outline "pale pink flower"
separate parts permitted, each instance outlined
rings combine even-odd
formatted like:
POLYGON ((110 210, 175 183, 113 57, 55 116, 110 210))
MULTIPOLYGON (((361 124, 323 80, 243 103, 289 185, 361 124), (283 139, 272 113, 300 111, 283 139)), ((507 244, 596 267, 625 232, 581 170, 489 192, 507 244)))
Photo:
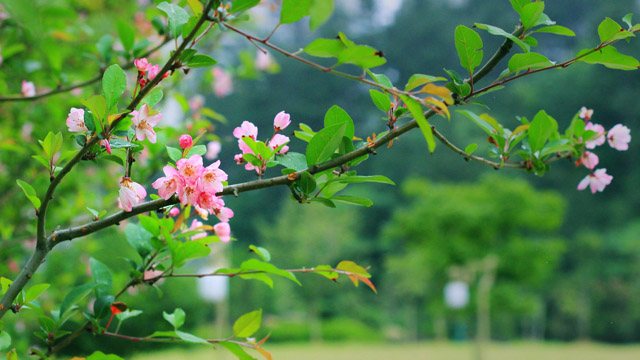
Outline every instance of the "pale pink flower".
POLYGON ((237 154, 234 156, 234 160, 235 160, 237 164, 244 164, 246 160, 243 158, 243 154, 237 154))
POLYGON ((147 76, 149 80, 153 80, 158 74, 160 70, 160 69, 159 65, 152 65, 150 63, 146 70, 148 71, 148 75, 147 76))
POLYGON ((31 122, 26 122, 21 128, 21 136, 24 141, 29 141, 31 138, 32 133, 34 126, 31 122))
POLYGON ((198 94, 193 97, 189 100, 189 107, 192 112, 197 112, 203 107, 205 102, 205 98, 201 95, 198 94))
POLYGON ((144 140, 146 136, 152 144, 156 142, 156 134, 153 128, 155 126, 159 123, 162 118, 162 114, 158 113, 149 117, 149 109, 146 103, 141 106, 139 111, 132 111, 133 116, 132 120, 135 126, 135 132, 136 138, 140 141, 144 140))
POLYGON ((220 142, 216 141, 210 141, 207 145, 207 151, 205 155, 205 159, 212 160, 218 157, 219 153, 221 149, 221 145, 220 142))
POLYGON ((208 212, 214 208, 216 206, 218 198, 213 194, 209 192, 201 191, 198 192, 198 197, 197 201, 195 205, 208 212))
POLYGON ((579 160, 578 160, 576 165, 580 165, 581 164, 585 166, 586 168, 590 169, 594 169, 597 164, 599 163, 599 159, 597 155, 591 152, 587 151, 585 151, 579 160))
POLYGON ((602 145, 605 141, 605 130, 603 126, 599 124, 594 124, 590 122, 585 125, 584 131, 590 130, 595 132, 599 135, 586 142, 586 149, 593 149, 597 146, 602 145))
POLYGON ((253 139, 254 140, 256 140, 258 135, 258 128, 252 123, 248 121, 243 121, 243 122, 240 127, 236 127, 233 132, 233 136, 239 139, 243 137, 249 137, 253 139))
POLYGON ((230 240, 230 232, 231 232, 229 224, 226 222, 222 222, 215 225, 214 226, 214 231, 216 235, 222 242, 229 242, 230 240))
POLYGON ((220 159, 205 168, 201 175, 199 182, 202 190, 208 192, 215 194, 223 190, 223 186, 222 181, 226 181, 228 179, 228 175, 223 170, 219 169, 220 159))
POLYGON ((148 270, 144 272, 143 276, 143 280, 150 280, 155 279, 161 276, 164 272, 159 270, 148 270))
POLYGON ((250 154, 254 154, 254 152, 253 151, 245 141, 244 138, 240 138, 242 139, 238 139, 238 146, 240 150, 241 150, 243 154, 249 153, 250 154))
POLYGON ((191 136, 187 134, 184 134, 179 137, 179 144, 182 149, 186 149, 191 147, 192 145, 192 141, 193 141, 191 136))
POLYGON ((582 190, 586 189, 588 185, 592 193, 596 193, 598 191, 602 192, 606 186, 610 184, 613 178, 611 175, 606 174, 606 169, 599 169, 594 172, 588 175, 579 183, 577 189, 582 190))
POLYGON ((184 182, 180 176, 179 172, 174 168, 170 166, 165 166, 163 169, 165 176, 158 179, 152 183, 152 187, 158 190, 158 195, 166 200, 170 198, 176 193, 180 194, 184 186, 184 182))
POLYGON ((232 209, 226 207, 222 207, 218 209, 215 209, 214 213, 219 220, 223 222, 228 222, 230 218, 234 217, 234 213, 232 209))
POLYGON ((202 157, 199 155, 194 155, 187 159, 184 158, 177 161, 176 164, 178 170, 180 174, 184 179, 187 184, 194 185, 204 170, 202 157))
POLYGON ((122 177, 120 181, 119 199, 121 203, 123 210, 128 212, 132 210, 132 207, 142 202, 142 201, 146 196, 146 192, 143 186, 133 181, 127 177, 122 177))
POLYGON ((22 87, 21 92, 24 97, 32 97, 36 95, 35 86, 33 82, 29 82, 24 80, 22 82, 22 87))
POLYGON ((138 71, 144 75, 150 65, 150 64, 146 58, 143 58, 139 59, 135 59, 134 62, 135 67, 139 70, 138 71))
POLYGON ((291 123, 290 119, 290 115, 282 111, 275 116, 274 121, 274 127, 276 132, 280 131, 284 129, 291 123))
POLYGON ((273 60, 269 53, 258 50, 257 51, 256 60, 255 58, 254 64, 257 70, 264 71, 266 71, 270 69, 273 63, 273 60))
POLYGON ((214 92, 217 97, 224 97, 232 93, 233 89, 233 82, 232 77, 230 74, 220 67, 214 67, 212 71, 214 78, 213 88, 214 92))
POLYGON ((85 124, 84 117, 85 113, 84 109, 71 108, 67 119, 66 120, 66 124, 70 132, 84 132, 89 131, 85 124))
POLYGON ((174 217, 178 216, 180 213, 180 209, 177 207, 173 207, 169 212, 169 216, 174 217))
POLYGON ((179 198, 182 205, 184 206, 188 204, 193 204, 195 205, 199 203, 200 193, 195 183, 185 185, 181 194, 179 194, 179 198))
POLYGON ((583 106, 580 110, 579 117, 585 120, 586 121, 590 121, 590 120, 593 115, 594 110, 592 109, 587 109, 587 108, 583 106))
MULTIPOLYGON (((273 136, 273 137, 269 142, 269 147, 274 150, 282 145, 286 144, 290 141, 289 137, 286 136, 281 134, 277 134, 273 136)), ((285 145, 276 153, 281 154, 283 154, 287 152, 289 148, 289 147, 285 145)))
POLYGON ((607 135, 607 139, 610 146, 620 151, 626 151, 629 147, 628 143, 631 141, 630 130, 629 128, 620 124, 616 125, 610 129, 607 135))
MULTIPOLYGON (((204 224, 196 219, 194 219, 191 224, 191 225, 187 230, 187 232, 196 231, 201 230, 200 227, 204 226, 204 224)), ((207 235, 206 231, 202 231, 192 236, 191 237, 192 242, 193 241, 201 239, 206 237, 207 235)))

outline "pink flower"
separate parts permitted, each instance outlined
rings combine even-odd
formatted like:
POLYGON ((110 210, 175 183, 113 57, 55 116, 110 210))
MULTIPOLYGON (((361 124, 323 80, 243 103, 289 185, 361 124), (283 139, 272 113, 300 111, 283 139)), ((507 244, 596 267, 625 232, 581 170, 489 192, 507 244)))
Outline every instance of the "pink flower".
POLYGON ((160 70, 160 69, 159 65, 152 65, 150 63, 146 70, 148 71, 148 75, 147 76, 149 80, 153 80, 158 74, 160 70))
POLYGON ((179 137, 179 143, 181 148, 184 149, 190 148, 192 145, 192 138, 191 136, 187 134, 184 134, 179 137))
POLYGON ((158 179, 152 183, 152 187, 158 190, 158 195, 162 197, 166 200, 170 198, 176 193, 180 194, 184 186, 184 182, 180 176, 179 172, 174 168, 170 166, 165 166, 163 170, 166 176, 158 179))
POLYGON ((230 240, 230 227, 228 223, 226 222, 222 222, 215 225, 213 226, 216 236, 223 242, 229 242, 230 240))
POLYGON ((233 136, 239 139, 243 137, 249 137, 253 139, 254 140, 256 140, 258 135, 258 128, 252 123, 248 121, 243 121, 243 122, 240 127, 236 127, 233 132, 233 136))
POLYGON ((180 203, 184 206, 188 204, 192 204, 197 205, 200 199, 200 192, 195 184, 188 184, 185 185, 181 194, 179 194, 180 203))
MULTIPOLYGON (((200 227, 204 226, 204 224, 196 219, 194 219, 187 231, 188 232, 201 230, 200 227)), ((200 239, 204 238, 208 235, 205 231, 201 231, 201 232, 191 236, 191 241, 199 240, 200 239)))
POLYGON ((238 139, 238 146, 240 150, 241 150, 243 154, 249 153, 250 154, 254 154, 253 151, 245 141, 244 138, 240 138, 242 139, 238 139))
POLYGON ((84 117, 85 113, 84 109, 71 108, 67 119, 66 120, 66 124, 70 132, 84 132, 89 131, 85 124, 84 117))
POLYGON ((586 121, 590 121, 594 111, 593 109, 587 109, 587 108, 583 106, 580 110, 579 117, 585 120, 586 121))
POLYGON ((220 67, 214 67, 212 71, 214 77, 214 81, 213 88, 214 92, 217 97, 224 97, 232 93, 233 89, 233 82, 232 78, 230 74, 220 67))
POLYGON ((243 158, 243 154, 237 154, 234 156, 234 160, 235 160, 237 164, 244 164, 246 160, 243 158))
POLYGON ((162 117, 162 114, 158 113, 149 117, 149 109, 146 103, 141 106, 140 111, 132 111, 133 116, 132 120, 135 126, 135 132, 136 138, 140 141, 144 140, 146 135, 151 143, 156 143, 156 134, 152 127, 156 126, 159 123, 162 117))
POLYGON ((177 207, 173 207, 169 212, 169 216, 174 217, 178 216, 180 213, 180 209, 177 207))
MULTIPOLYGON (((274 150, 283 145, 288 143, 290 141, 289 137, 279 134, 277 134, 273 136, 273 137, 269 142, 269 147, 274 150)), ((285 145, 276 153, 281 154, 283 154, 287 152, 289 148, 289 147, 285 145)))
POLYGON ((180 174, 184 179, 187 184, 194 185, 204 170, 202 157, 199 155, 194 155, 187 159, 181 159, 177 161, 176 165, 178 170, 180 174))
POLYGON ((24 97, 32 97, 36 95, 35 86, 33 82, 29 82, 24 80, 22 82, 22 87, 21 92, 24 97))
POLYGON ((230 218, 234 217, 234 213, 232 209, 226 207, 222 207, 214 210, 214 213, 218 219, 222 222, 228 222, 230 218))
POLYGON ((607 139, 610 146, 620 151, 625 151, 629 149, 628 143, 631 141, 630 130, 629 128, 621 124, 617 124, 612 128, 609 131, 607 135, 607 139))
POLYGON ((585 131, 591 130, 597 133, 598 135, 590 140, 586 142, 586 149, 593 149, 597 146, 602 145, 605 141, 605 130, 603 126, 599 124, 594 124, 590 122, 585 125, 585 131))
POLYGON ((257 69, 261 71, 265 71, 270 69, 273 63, 273 61, 269 53, 258 50, 254 64, 256 68, 257 69))
POLYGON ((212 141, 207 144, 207 151, 205 155, 205 159, 212 160, 218 157, 219 153, 221 149, 221 145, 220 142, 216 141, 212 141))
POLYGON ((200 95, 196 95, 189 100, 189 106, 191 111, 195 113, 199 111, 203 106, 205 102, 204 96, 200 95))
POLYGON ((112 154, 110 144, 108 139, 104 139, 102 140, 101 141, 101 145, 105 147, 108 154, 112 154))
POLYGON ((290 119, 290 115, 282 111, 275 116, 274 121, 274 127, 276 132, 280 131, 284 129, 291 123, 290 119))
POLYGON ((606 186, 610 184, 613 178, 611 175, 606 174, 606 169, 599 169, 594 172, 588 175, 579 183, 577 189, 580 190, 584 190, 589 186, 592 193, 596 194, 596 190, 602 192, 606 186))
POLYGON ((161 276, 164 272, 159 270, 148 270, 144 272, 143 276, 143 280, 150 280, 155 279, 161 276))
POLYGON ((597 155, 591 152, 587 151, 585 151, 579 160, 576 162, 576 166, 580 165, 581 164, 585 166, 586 168, 591 169, 595 168, 599 162, 599 159, 597 155))
POLYGON ((223 170, 219 169, 220 159, 210 165, 204 169, 198 182, 200 185, 202 190, 208 192, 215 194, 222 191, 224 186, 223 187, 222 181, 226 181, 228 178, 228 176, 223 170))
POLYGON ((144 75, 150 65, 150 64, 146 58, 142 58, 140 59, 136 59, 134 60, 134 64, 140 73, 144 75))
POLYGON ((146 196, 146 192, 143 186, 135 182, 131 181, 131 179, 127 177, 122 177, 120 181, 119 199, 122 206, 123 210, 128 212, 132 210, 132 207, 140 203, 146 196))

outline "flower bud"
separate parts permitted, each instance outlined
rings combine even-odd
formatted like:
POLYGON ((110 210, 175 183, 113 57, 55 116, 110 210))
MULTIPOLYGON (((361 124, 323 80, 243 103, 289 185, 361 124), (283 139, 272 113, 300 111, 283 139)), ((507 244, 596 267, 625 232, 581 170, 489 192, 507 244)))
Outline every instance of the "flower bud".
POLYGON ((192 138, 191 136, 187 134, 184 134, 180 136, 179 141, 180 146, 182 149, 186 149, 191 147, 192 145, 192 138))

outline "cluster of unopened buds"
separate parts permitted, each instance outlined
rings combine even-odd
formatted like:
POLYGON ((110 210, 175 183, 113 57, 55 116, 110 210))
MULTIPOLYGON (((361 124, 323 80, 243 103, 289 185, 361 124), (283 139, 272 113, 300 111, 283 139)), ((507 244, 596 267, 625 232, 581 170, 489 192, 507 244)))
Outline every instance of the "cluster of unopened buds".
MULTIPOLYGON (((591 118, 593 115, 593 110, 582 107, 578 116, 585 121, 585 131, 593 131, 597 133, 597 136, 585 142, 585 148, 592 150, 598 146, 602 145, 607 141, 611 147, 619 151, 624 151, 628 150, 631 139, 629 127, 619 124, 615 125, 607 132, 602 125, 592 123, 591 118)), ((576 160, 576 165, 583 165, 592 172, 581 180, 576 189, 583 190, 589 187, 592 193, 599 191, 603 191, 605 187, 611 183, 613 177, 607 174, 605 168, 599 169, 595 169, 599 162, 598 156, 591 151, 585 150, 580 159, 576 160)))
MULTIPOLYGON (((160 71, 159 65, 154 65, 145 58, 134 59, 134 64, 138 71, 137 81, 141 89, 150 81, 156 77, 160 71), (147 78, 145 80, 145 74, 147 78)), ((168 77, 169 75, 166 71, 163 75, 163 79, 168 77)))
MULTIPOLYGON (((249 138, 257 142, 258 129, 254 124, 248 121, 244 121, 241 126, 234 129, 233 134, 238 140, 238 146, 242 153, 234 156, 237 164, 244 164, 247 171, 255 170, 259 175, 263 174, 266 169, 266 162, 270 159, 263 159, 260 154, 255 154, 253 150, 248 146, 244 139, 249 138), (244 157, 245 154, 250 154, 255 156, 263 162, 263 165, 259 167, 247 161, 244 157)), ((284 154, 290 149, 286 144, 290 142, 290 138, 278 133, 287 127, 291 122, 289 114, 282 111, 274 117, 274 133, 270 140, 266 142, 268 147, 272 150, 279 149, 276 154, 284 154)))

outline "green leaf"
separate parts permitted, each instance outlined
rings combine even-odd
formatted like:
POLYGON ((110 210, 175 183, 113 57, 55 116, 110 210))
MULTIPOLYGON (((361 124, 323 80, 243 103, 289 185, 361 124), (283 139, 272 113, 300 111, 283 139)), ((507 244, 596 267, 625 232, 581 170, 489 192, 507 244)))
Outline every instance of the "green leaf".
POLYGON ((145 258, 149 253, 154 250, 151 240, 152 234, 145 230, 141 225, 130 223, 128 223, 125 228, 125 234, 127 242, 137 251, 141 258, 145 258))
POLYGON ((61 132, 54 134, 53 132, 49 132, 45 138, 41 143, 43 149, 49 158, 53 157, 57 152, 61 150, 63 143, 63 137, 61 132))
POLYGON ((191 68, 196 68, 212 66, 218 63, 217 62, 217 61, 211 57, 207 55, 202 54, 198 54, 194 56, 188 61, 187 66, 191 68))
POLYGON ((16 182, 21 189, 22 189, 26 196, 37 210, 40 207, 41 203, 39 198, 38 198, 34 188, 29 184, 17 178, 16 182))
POLYGON ((131 142, 118 138, 112 138, 112 139, 108 141, 112 149, 127 148, 136 148, 140 146, 140 145, 131 142))
POLYGON ((481 64, 483 56, 483 50, 482 52, 483 42, 479 35, 474 30, 462 25, 456 26, 455 35, 455 45, 462 67, 466 69, 469 74, 472 74, 474 69, 481 64))
POLYGON ((47 288, 49 288, 50 284, 39 284, 33 286, 26 291, 25 299, 25 303, 31 302, 32 301, 39 297, 47 288))
POLYGON ((330 198, 330 200, 356 205, 362 206, 369 207, 373 205, 373 202, 369 199, 361 197, 350 196, 346 196, 342 195, 340 196, 334 196, 330 198))
POLYGON ((3 331, 1 332, 0 333, 0 351, 8 350, 11 344, 11 337, 8 331, 3 331))
POLYGON ((548 26, 539 28, 533 31, 535 34, 535 32, 540 33, 550 33, 565 36, 575 36, 575 33, 571 30, 565 27, 558 25, 551 25, 553 26, 548 26))
POLYGON ((522 7, 531 2, 531 0, 510 0, 511 3, 515 11, 519 14, 521 13, 522 9, 522 7))
POLYGON ((176 330, 175 333, 178 337, 188 343, 194 343, 203 344, 211 346, 214 346, 206 340, 189 333, 176 330))
POLYGON ((367 271, 366 269, 352 261, 341 261, 336 267, 337 270, 341 270, 355 274, 359 275, 366 278, 370 278, 371 276, 367 271))
POLYGON ((330 183, 334 182, 343 183, 382 183, 386 184, 395 185, 393 181, 386 177, 381 175, 376 175, 374 176, 342 176, 333 178, 328 181, 330 183))
POLYGON ((234 0, 232 3, 231 13, 237 13, 243 11, 245 11, 259 4, 260 0, 234 0))
POLYGON ((99 261, 94 258, 90 258, 89 263, 92 277, 97 285, 95 290, 98 297, 106 295, 110 293, 112 285, 113 280, 112 275, 110 269, 106 265, 99 261))
POLYGON ((330 57, 338 57, 339 55, 346 47, 343 42, 337 39, 324 39, 320 38, 314 40, 303 49, 303 51, 312 56, 317 57, 321 57, 325 58, 330 57))
MULTIPOLYGON (((94 125, 90 127, 89 123, 86 122, 87 117, 87 113, 85 111, 85 124, 91 131, 91 127, 95 128, 98 132, 98 133, 102 131, 102 123, 106 116, 108 110, 107 103, 104 96, 95 95, 90 98, 81 101, 81 103, 87 107, 91 112, 96 120, 98 120, 99 128, 94 125)), ((105 81, 105 77, 103 77, 103 85, 105 81)))
POLYGON ((180 308, 176 308, 172 314, 169 314, 163 311, 163 318, 173 326, 176 331, 178 329, 184 324, 186 316, 185 311, 180 308))
POLYGON ((118 18, 117 25, 117 29, 119 37, 125 50, 128 52, 133 49, 134 44, 135 40, 135 31, 132 26, 118 18))
POLYGON ((233 326, 233 336, 243 338, 249 337, 253 334, 260 329, 262 314, 262 308, 245 314, 239 317, 235 322, 233 326))
POLYGON ((581 57, 577 60, 591 64, 600 64, 612 69, 627 70, 635 70, 640 67, 640 63, 636 58, 619 53, 614 47, 610 45, 592 53, 582 57, 580 56, 592 50, 590 49, 585 49, 580 51, 577 56, 581 57))
POLYGON ((251 251, 255 253, 261 257, 264 261, 269 262, 270 262, 271 258, 271 256, 268 250, 262 247, 258 247, 253 245, 250 245, 249 247, 251 251))
POLYGON ((306 170, 307 166, 306 156, 304 154, 293 152, 287 152, 286 154, 280 155, 276 158, 279 163, 287 168, 293 169, 296 171, 306 170))
POLYGON ((407 106, 407 107, 416 121, 421 131, 427 142, 428 146, 430 152, 433 153, 436 145, 432 130, 430 125, 425 116, 423 112, 422 107, 418 102, 407 96, 402 95, 400 96, 407 106))
POLYGON ((141 310, 136 310, 126 309, 126 310, 120 313, 116 314, 117 320, 121 323, 127 320, 128 319, 135 317, 143 313, 143 311, 141 310))
POLYGON ((466 116, 466 117, 470 119, 480 127, 488 134, 491 135, 495 135, 493 127, 487 122, 479 116, 472 112, 467 110, 456 110, 457 112, 462 114, 466 116))
POLYGON ((0 287, 2 291, 2 293, 6 293, 6 292, 13 281, 5 277, 0 277, 0 287))
POLYGON ((526 52, 530 52, 530 45, 526 43, 522 40, 498 27, 486 24, 476 23, 475 26, 480 29, 486 30, 490 34, 500 36, 507 38, 511 40, 519 46, 526 52))
POLYGON ((391 106, 391 102, 389 98, 386 94, 376 90, 372 89, 370 89, 370 95, 374 104, 382 111, 386 113, 390 110, 391 106))
POLYGON ((376 67, 385 64, 386 60, 379 51, 372 47, 365 45, 357 45, 348 47, 340 52, 338 56, 338 63, 341 64, 347 63, 355 65, 365 69, 376 67))
POLYGON ((171 33, 176 37, 180 34, 181 27, 188 22, 189 18, 189 14, 181 7, 167 2, 162 2, 156 7, 166 13, 169 20, 169 28, 171 33))
POLYGON ((633 27, 632 20, 633 14, 631 13, 627 14, 621 19, 627 24, 629 28, 631 28, 633 27))
POLYGON ((200 156, 204 155, 207 151, 207 147, 204 145, 196 145, 192 147, 186 157, 188 158, 192 156, 193 155, 200 155, 200 156))
POLYGON ((330 127, 326 127, 315 134, 309 143, 306 150, 306 155, 307 165, 310 166, 321 163, 331 158, 340 144, 345 132, 347 128, 347 123, 341 123, 330 127))
POLYGON ((636 36, 630 32, 625 30, 615 21, 607 16, 599 25, 598 28, 598 33, 601 43, 604 43, 617 40, 636 36))
POLYGON ((252 280, 251 279, 260 281, 264 283, 271 288, 273 288, 274 283, 270 276, 266 274, 262 273, 254 273, 252 274, 242 274, 238 275, 241 279, 250 280, 252 280))
POLYGON ((186 243, 177 242, 175 247, 171 248, 173 266, 180 267, 184 265, 187 260, 205 257, 210 254, 211 248, 200 242, 194 241, 184 242, 186 243))
POLYGON ((182 158, 182 151, 176 148, 168 146, 166 146, 167 151, 170 159, 176 162, 182 158))
POLYGON ((319 265, 321 266, 316 266, 315 269, 320 270, 330 270, 328 271, 321 271, 315 272, 315 273, 327 278, 331 280, 335 280, 338 279, 339 275, 338 273, 334 272, 332 267, 328 265, 319 265))
POLYGON ((334 0, 314 0, 309 10, 310 20, 309 26, 311 31, 315 30, 319 26, 328 20, 332 13, 334 9, 334 0))
POLYGON ((306 172, 303 172, 299 179, 296 180, 295 183, 306 196, 309 196, 316 188, 317 187, 316 182, 313 176, 309 172, 305 171, 306 172))
MULTIPOLYGON (((202 3, 198 0, 187 0, 187 2, 189 6, 194 14, 194 15, 199 16, 201 15, 203 11, 203 7, 202 3)), ((235 1, 234 4, 232 5, 235 5, 235 1)))
POLYGON ((300 283, 294 275, 284 270, 282 270, 271 264, 255 259, 251 259, 244 261, 241 265, 241 271, 260 271, 277 275, 284 277, 293 281, 300 285, 300 283))
POLYGON ((429 75, 419 74, 413 74, 409 79, 405 87, 405 91, 409 91, 419 86, 423 85, 427 83, 438 81, 446 81, 447 79, 443 77, 437 77, 429 75))
POLYGON ((230 342, 226 341, 220 341, 219 344, 226 348, 228 350, 233 354, 240 360, 258 360, 247 353, 245 351, 241 346, 235 343, 230 342))
POLYGON ((533 27, 538 21, 542 15, 544 10, 545 6, 544 2, 538 2, 534 3, 530 3, 523 6, 522 7, 520 12, 521 16, 521 20, 522 24, 525 29, 529 29, 533 27))
POLYGON ((158 219, 150 216, 143 215, 139 215, 138 218, 140 222, 140 225, 147 231, 154 236, 159 236, 160 234, 160 223, 158 219))
POLYGON ((313 0, 283 0, 280 21, 281 24, 288 24, 296 22, 308 15, 309 15, 311 7, 313 4, 313 0))
POLYGON ((106 110, 109 111, 116 105, 119 99, 126 89, 127 85, 126 75, 119 65, 113 64, 106 69, 102 79, 102 83, 106 104, 106 110))
POLYGON ((389 78, 383 74, 378 74, 374 73, 369 70, 367 70, 367 72, 372 78, 375 82, 387 88, 393 88, 393 85, 389 78))
POLYGON ((345 110, 334 104, 325 114, 324 123, 324 128, 337 125, 346 124, 346 128, 344 134, 348 139, 352 139, 354 136, 354 123, 352 119, 345 110))
POLYGON ((60 310, 61 318, 64 318, 66 313, 75 305, 89 294, 97 285, 96 283, 89 283, 78 286, 74 288, 66 295, 61 304, 60 310))
POLYGON ((470 154, 472 154, 478 147, 478 145, 474 143, 469 145, 465 148, 465 153, 470 154))
POLYGON ((509 61, 508 64, 509 71, 516 73, 521 71, 525 71, 529 69, 538 69, 547 67, 555 65, 550 60, 543 55, 533 52, 518 54, 513 55, 509 61))
POLYGON ((533 153, 542 149, 544 145, 552 134, 557 131, 558 126, 556 120, 551 117, 543 110, 540 110, 535 116, 530 125, 528 130, 530 147, 533 153))
MULTIPOLYGON (((158 86, 156 86, 144 97, 138 105, 137 108, 139 109, 142 105, 146 103, 150 109, 151 108, 152 108, 162 100, 163 96, 163 88, 158 86)), ((118 125, 120 125, 121 121, 118 125)))
POLYGON ((86 360, 124 360, 124 359, 116 355, 112 354, 105 354, 100 351, 96 351, 86 358, 86 360))
MULTIPOLYGON (((312 198, 307 201, 313 202, 317 202, 330 208, 336 208, 335 204, 330 200, 326 198, 322 197, 318 197, 316 198, 312 198)), ((324 194, 324 189, 323 192, 324 194)))

